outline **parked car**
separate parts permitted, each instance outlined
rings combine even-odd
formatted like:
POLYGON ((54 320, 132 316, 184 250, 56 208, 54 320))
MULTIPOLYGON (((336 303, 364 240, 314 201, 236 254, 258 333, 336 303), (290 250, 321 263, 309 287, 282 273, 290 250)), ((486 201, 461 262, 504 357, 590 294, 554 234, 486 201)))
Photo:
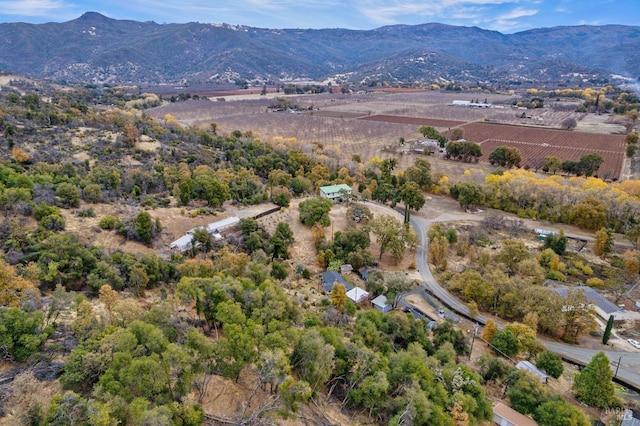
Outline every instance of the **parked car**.
POLYGON ((635 347, 635 348, 640 349, 640 342, 637 341, 633 339, 627 339, 628 343, 635 347))

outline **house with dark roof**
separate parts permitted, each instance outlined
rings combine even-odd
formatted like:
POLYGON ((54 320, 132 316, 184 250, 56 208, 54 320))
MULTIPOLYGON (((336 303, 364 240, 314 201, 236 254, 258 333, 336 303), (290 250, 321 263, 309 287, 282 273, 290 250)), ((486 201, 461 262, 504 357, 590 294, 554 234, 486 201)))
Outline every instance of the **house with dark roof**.
POLYGON ((339 283, 344 285, 347 291, 351 290, 352 288, 342 276, 341 274, 335 271, 327 271, 322 274, 322 285, 323 289, 327 292, 331 292, 335 283, 339 283))
POLYGON ((371 269, 370 267, 365 265, 366 266, 361 267, 357 272, 361 279, 365 281, 365 282, 369 280, 368 279, 369 272, 371 269))

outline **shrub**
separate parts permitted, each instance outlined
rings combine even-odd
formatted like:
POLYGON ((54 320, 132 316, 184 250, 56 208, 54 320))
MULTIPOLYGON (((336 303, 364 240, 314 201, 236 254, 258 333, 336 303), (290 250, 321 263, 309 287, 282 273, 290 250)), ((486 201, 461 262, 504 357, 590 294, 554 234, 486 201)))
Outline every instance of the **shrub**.
POLYGON ((44 203, 41 203, 34 206, 33 211, 35 217, 37 221, 41 221, 44 217, 49 216, 55 214, 59 215, 60 211, 58 207, 48 205, 44 203))
POLYGON ((578 269, 574 267, 572 267, 568 269, 567 274, 571 276, 575 276, 579 275, 581 271, 578 269))
POLYGON ((121 227, 122 223, 120 219, 115 216, 111 215, 110 215, 103 217, 99 222, 99 226, 101 229, 110 230, 116 229, 121 227))
POLYGON ((288 274, 287 265, 281 262, 272 262, 271 276, 278 280, 283 280, 287 278, 288 274))
POLYGON ((94 209, 91 207, 88 208, 86 208, 79 211, 78 214, 79 217, 96 217, 94 209))
POLYGON ((61 205, 66 208, 79 207, 81 198, 81 193, 80 189, 71 183, 63 182, 58 185, 56 189, 56 195, 59 199, 61 205))
POLYGON ((586 280, 586 285, 593 288, 601 288, 604 286, 604 282, 602 279, 595 277, 593 277, 586 280))
POLYGON ((57 214, 53 214, 43 218, 40 223, 45 229, 50 230, 64 230, 66 224, 64 219, 61 215, 57 214))
POLYGON ((566 275, 561 272, 557 270, 551 270, 547 272, 546 278, 558 281, 565 282, 566 280, 566 275))

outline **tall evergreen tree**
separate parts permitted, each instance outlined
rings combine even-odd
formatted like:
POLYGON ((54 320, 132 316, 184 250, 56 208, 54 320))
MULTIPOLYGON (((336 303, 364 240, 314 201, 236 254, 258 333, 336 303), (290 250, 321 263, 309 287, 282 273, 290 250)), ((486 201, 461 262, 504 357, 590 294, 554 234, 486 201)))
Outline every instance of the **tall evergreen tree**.
POLYGON ((606 343, 607 345, 610 338, 614 322, 614 318, 613 315, 610 315, 605 329, 603 335, 602 339, 602 343, 606 345, 606 343))
POLYGON ((580 401, 590 406, 597 408, 605 408, 616 407, 621 404, 616 397, 612 378, 613 374, 610 367, 610 363, 605 353, 601 351, 594 356, 591 361, 575 378, 572 390, 576 398, 580 401))

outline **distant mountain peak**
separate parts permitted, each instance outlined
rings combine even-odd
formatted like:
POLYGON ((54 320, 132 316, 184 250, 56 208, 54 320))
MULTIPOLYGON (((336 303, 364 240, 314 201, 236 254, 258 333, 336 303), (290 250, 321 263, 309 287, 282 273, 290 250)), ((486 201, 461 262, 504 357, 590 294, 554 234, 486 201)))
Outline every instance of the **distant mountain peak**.
POLYGON ((95 23, 98 22, 110 22, 115 20, 113 19, 96 12, 88 11, 90 12, 86 12, 78 18, 77 17, 76 21, 85 22, 95 23))

